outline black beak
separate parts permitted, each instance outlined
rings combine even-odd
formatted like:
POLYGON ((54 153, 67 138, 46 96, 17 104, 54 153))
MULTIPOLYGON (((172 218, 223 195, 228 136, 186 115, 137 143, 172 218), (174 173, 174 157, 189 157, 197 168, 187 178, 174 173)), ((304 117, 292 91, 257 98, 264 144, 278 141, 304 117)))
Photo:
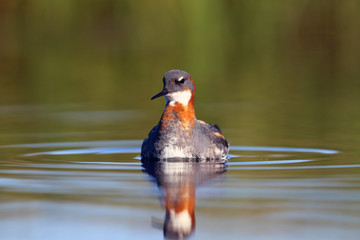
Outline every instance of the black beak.
POLYGON ((162 91, 151 98, 152 101, 154 99, 165 95, 169 93, 168 92, 166 89, 163 89, 162 91))

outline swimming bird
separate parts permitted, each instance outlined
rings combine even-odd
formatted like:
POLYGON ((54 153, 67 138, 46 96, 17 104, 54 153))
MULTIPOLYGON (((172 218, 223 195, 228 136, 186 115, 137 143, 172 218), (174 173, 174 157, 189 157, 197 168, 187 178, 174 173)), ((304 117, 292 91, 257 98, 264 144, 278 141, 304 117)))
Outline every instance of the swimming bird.
POLYGON ((203 121, 196 119, 194 106, 195 92, 195 84, 193 79, 187 72, 179 70, 170 70, 163 76, 163 87, 162 91, 151 98, 151 100, 164 96, 166 101, 165 108, 159 122, 150 132, 147 138, 143 142, 141 150, 141 155, 142 159, 169 159, 174 158, 195 159, 198 161, 207 161, 226 162, 229 149, 229 144, 221 132, 218 126, 209 124, 203 121))

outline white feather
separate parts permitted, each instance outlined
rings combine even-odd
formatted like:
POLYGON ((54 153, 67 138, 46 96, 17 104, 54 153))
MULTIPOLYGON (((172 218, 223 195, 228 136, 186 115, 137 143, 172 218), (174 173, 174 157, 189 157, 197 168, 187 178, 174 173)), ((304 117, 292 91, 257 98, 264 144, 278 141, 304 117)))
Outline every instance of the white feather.
POLYGON ((164 147, 162 153, 162 158, 191 158, 192 156, 191 152, 189 150, 191 149, 185 148, 181 148, 174 145, 168 145, 164 147))
POLYGON ((180 211, 182 212, 176 213, 173 209, 168 213, 170 213, 169 216, 167 223, 167 224, 171 225, 171 228, 182 232, 189 233, 191 230, 192 220, 190 215, 188 211, 186 210, 180 211))
POLYGON ((180 91, 171 93, 169 93, 165 96, 166 102, 170 104, 170 105, 174 105, 177 102, 182 104, 186 106, 187 106, 189 101, 190 101, 192 93, 188 90, 184 91, 180 91))

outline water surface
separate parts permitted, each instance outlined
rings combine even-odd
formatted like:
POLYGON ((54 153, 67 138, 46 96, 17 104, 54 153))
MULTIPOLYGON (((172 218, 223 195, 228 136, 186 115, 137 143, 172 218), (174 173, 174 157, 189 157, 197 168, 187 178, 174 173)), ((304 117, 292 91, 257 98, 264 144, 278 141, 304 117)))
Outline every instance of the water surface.
POLYGON ((314 239, 318 238, 337 239, 341 238, 356 239, 359 233, 360 206, 359 175, 360 164, 339 149, 327 148, 269 146, 244 146, 232 145, 230 153, 230 158, 228 164, 194 163, 181 163, 173 162, 142 165, 139 158, 141 140, 105 140, 101 141, 77 141, 33 143, 4 145, 0 146, 2 161, 0 172, 0 187, 1 191, 0 216, 1 239, 83 239, 122 239, 126 238, 139 239, 162 239, 166 213, 170 205, 195 204, 193 229, 190 234, 196 239, 218 239, 226 236, 227 239, 314 239))

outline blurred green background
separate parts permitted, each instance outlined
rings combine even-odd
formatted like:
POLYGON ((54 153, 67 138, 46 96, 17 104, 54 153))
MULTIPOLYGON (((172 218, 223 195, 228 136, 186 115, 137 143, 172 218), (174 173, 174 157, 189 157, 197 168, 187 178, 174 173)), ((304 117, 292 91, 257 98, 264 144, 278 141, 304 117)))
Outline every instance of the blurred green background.
POLYGON ((354 149, 360 142, 359 132, 360 128, 360 2, 356 0, 287 1, 283 0, 228 1, 202 0, 195 1, 91 0, 13 0, 0 2, 0 121, 1 143, 60 140, 109 139, 142 139, 160 117, 164 102, 159 100, 150 103, 149 98, 162 88, 162 77, 165 72, 174 68, 188 71, 194 78, 197 85, 196 109, 198 118, 220 125, 233 144, 265 145, 350 146, 354 149), (93 136, 77 134, 59 135, 65 132, 94 132, 93 136))

